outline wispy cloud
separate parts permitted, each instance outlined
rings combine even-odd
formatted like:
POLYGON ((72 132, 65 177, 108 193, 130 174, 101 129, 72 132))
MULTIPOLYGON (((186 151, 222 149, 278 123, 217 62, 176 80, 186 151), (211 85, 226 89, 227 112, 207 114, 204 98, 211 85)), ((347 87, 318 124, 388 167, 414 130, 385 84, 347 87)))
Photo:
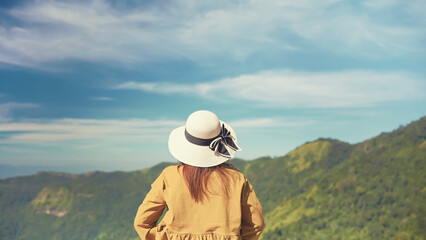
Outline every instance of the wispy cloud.
POLYGON ((304 126, 311 125, 317 123, 313 120, 305 119, 283 118, 249 118, 247 119, 243 119, 235 120, 228 123, 234 128, 242 129, 263 128, 289 127, 304 126))
POLYGON ((203 84, 192 84, 194 85, 186 84, 181 84, 170 82, 140 82, 130 82, 125 82, 112 87, 112 89, 128 89, 159 93, 166 94, 179 93, 183 94, 192 92, 195 94, 204 95, 212 89, 211 84, 207 83, 203 84))
POLYGON ((108 97, 93 97, 90 99, 97 101, 112 101, 116 99, 109 97, 108 97))
POLYGON ((0 123, 2 122, 9 121, 11 118, 11 112, 16 109, 25 108, 36 108, 40 107, 40 105, 32 103, 23 103, 13 102, 9 102, 7 103, 0 103, 0 123))
MULTIPOLYGON (((0 139, 0 144, 19 144, 42 145, 66 145, 69 147, 74 147, 78 149, 85 149, 95 147, 116 146, 126 144, 153 142, 166 142, 170 131, 176 127, 184 125, 184 121, 174 120, 152 120, 144 119, 110 120, 84 119, 70 118, 68 119, 28 119, 17 122, 0 122, 0 132, 6 135, 0 139), (70 141, 79 141, 68 145, 70 141)), ((239 119, 229 122, 233 128, 244 129, 298 126, 314 124, 312 121, 301 121, 292 119, 278 118, 248 118, 246 119, 239 119)))
POLYGON ((123 63, 136 63, 166 59, 189 59, 200 62, 206 61, 212 57, 224 57, 241 61, 255 53, 270 52, 302 51, 306 49, 322 49, 339 54, 346 54, 371 57, 387 57, 391 55, 406 55, 424 52, 425 32, 421 13, 415 11, 418 1, 392 1, 392 5, 383 1, 365 1, 357 7, 348 2, 332 0, 324 1, 307 0, 297 1, 254 0, 242 2, 217 1, 213 4, 196 1, 178 1, 165 4, 160 3, 144 6, 114 8, 112 4, 103 0, 81 1, 64 1, 40 0, 27 3, 4 12, 19 21, 19 25, 8 19, 0 25, 0 62, 23 66, 40 66, 47 62, 71 59, 94 61, 113 61, 123 63), (400 15, 407 16, 406 23, 399 22, 400 15), (381 7, 390 5, 394 7, 381 7))
POLYGON ((217 99, 247 100, 265 107, 308 108, 359 107, 366 107, 390 101, 416 99, 425 99, 425 83, 417 77, 404 72, 384 72, 357 70, 334 72, 297 72, 289 70, 280 71, 265 71, 250 75, 243 75, 211 82, 189 84, 165 83, 148 83, 126 82, 113 87, 115 89, 131 89, 164 94, 172 94, 172 93, 197 95, 204 98, 217 99))
POLYGON ((375 9, 379 9, 391 7, 395 6, 399 4, 399 1, 397 0, 369 0, 367 1, 363 1, 361 4, 367 7, 375 9))
POLYGON ((164 120, 130 119, 128 120, 107 120, 85 119, 72 119, 28 119, 23 121, 19 121, 0 123, 0 132, 9 133, 7 138, 0 139, 0 143, 33 144, 43 144, 47 143, 60 144, 61 142, 73 140, 85 140, 94 143, 106 142, 113 143, 134 142, 146 139, 150 141, 157 141, 158 139, 167 135, 171 128, 184 124, 180 121, 164 120))

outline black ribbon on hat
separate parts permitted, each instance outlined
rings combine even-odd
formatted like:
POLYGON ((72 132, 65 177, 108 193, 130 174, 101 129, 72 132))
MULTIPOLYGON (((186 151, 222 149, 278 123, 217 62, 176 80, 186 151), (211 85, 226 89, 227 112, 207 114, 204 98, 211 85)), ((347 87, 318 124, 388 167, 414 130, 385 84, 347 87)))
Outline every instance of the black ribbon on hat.
POLYGON ((185 130, 185 136, 188 141, 194 144, 201 146, 209 146, 209 148, 213 151, 218 153, 224 157, 230 158, 233 157, 233 156, 229 150, 230 149, 234 150, 235 151, 239 151, 240 149, 236 143, 234 142, 234 138, 229 130, 225 128, 224 124, 222 124, 222 127, 220 132, 219 135, 213 138, 207 139, 198 138, 190 134, 185 130))

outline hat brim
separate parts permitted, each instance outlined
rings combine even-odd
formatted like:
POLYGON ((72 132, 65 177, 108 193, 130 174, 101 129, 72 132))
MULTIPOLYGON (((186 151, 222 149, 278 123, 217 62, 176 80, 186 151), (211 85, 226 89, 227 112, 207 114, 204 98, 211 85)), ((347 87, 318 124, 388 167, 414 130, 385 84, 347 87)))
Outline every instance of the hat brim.
MULTIPOLYGON (((209 167, 218 165, 230 159, 230 158, 225 157, 216 152, 211 150, 208 146, 201 146, 191 143, 186 139, 185 134, 185 126, 182 126, 175 129, 170 133, 169 138, 168 144, 169 150, 173 157, 180 161, 184 163, 192 166, 203 167, 209 167)), ((226 122, 220 121, 220 125, 224 124, 226 129, 228 129, 235 140, 234 140, 237 144, 237 139, 234 131, 226 122)), ((229 148, 231 155, 234 155, 236 151, 229 148)))

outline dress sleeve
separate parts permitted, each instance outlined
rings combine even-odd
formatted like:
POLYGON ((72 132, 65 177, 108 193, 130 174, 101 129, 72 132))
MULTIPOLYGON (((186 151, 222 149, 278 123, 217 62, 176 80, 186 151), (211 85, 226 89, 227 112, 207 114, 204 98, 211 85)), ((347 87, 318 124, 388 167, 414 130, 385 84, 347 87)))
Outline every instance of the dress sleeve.
POLYGON ((139 207, 136 216, 134 220, 134 227, 139 236, 143 240, 154 240, 156 235, 156 225, 158 220, 161 216, 164 210, 166 203, 164 197, 164 190, 166 186, 164 182, 163 171, 152 184, 150 190, 145 197, 142 203, 139 207))
POLYGON ((253 187, 247 179, 246 180, 243 187, 242 194, 242 201, 241 206, 242 216, 241 231, 241 235, 243 240, 257 240, 260 236, 263 230, 264 226, 263 209, 257 197, 253 187))

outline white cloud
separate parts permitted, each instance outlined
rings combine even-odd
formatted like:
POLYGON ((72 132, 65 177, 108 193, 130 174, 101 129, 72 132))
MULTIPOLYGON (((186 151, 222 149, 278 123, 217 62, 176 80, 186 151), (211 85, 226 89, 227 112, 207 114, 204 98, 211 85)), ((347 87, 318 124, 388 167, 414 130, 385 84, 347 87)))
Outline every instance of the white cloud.
POLYGON ((234 128, 242 129, 245 128, 266 128, 287 127, 304 126, 311 125, 315 123, 315 121, 311 120, 302 119, 298 119, 276 118, 272 118, 268 117, 270 118, 255 118, 245 119, 235 120, 228 123, 234 128))
MULTIPOLYGON (((180 93, 189 93, 194 92, 194 85, 187 85, 174 83, 170 82, 164 83, 157 83, 153 82, 147 83, 141 82, 143 83, 131 82, 126 82, 122 83, 112 87, 114 89, 132 89, 150 92, 163 93, 163 94, 180 93)), ((197 84, 196 87, 196 94, 201 94, 207 90, 209 89, 204 89, 203 86, 207 86, 208 85, 201 84, 197 84)))
MULTIPOLYGON (((58 145, 62 146, 73 147, 80 150, 98 147, 102 148, 107 146, 116 147, 120 145, 153 142, 167 142, 170 131, 177 127, 186 124, 182 121, 174 120, 159 120, 137 119, 115 120, 80 119, 74 118, 67 119, 28 119, 17 122, 0 122, 0 132, 8 133, 6 138, 0 139, 0 144, 58 145)), ((233 128, 243 129, 298 126, 313 124, 313 121, 300 121, 292 119, 276 118, 250 118, 231 121, 229 122, 233 128)))
POLYGON ((109 97, 93 97, 90 99, 98 101, 112 101, 116 99, 109 97))
POLYGON ((256 0, 239 2, 222 1, 211 4, 200 1, 177 1, 158 6, 154 5, 130 8, 115 8, 109 3, 102 0, 61 2, 49 0, 31 1, 22 6, 18 6, 6 12, 21 22, 19 26, 11 22, 0 25, 0 61, 11 64, 31 67, 43 65, 44 63, 72 59, 79 59, 93 61, 113 61, 125 64, 166 59, 190 59, 201 63, 215 57, 225 57, 242 61, 254 53, 295 51, 316 48, 341 54, 373 57, 415 54, 425 50, 424 44, 425 34, 420 13, 406 18, 409 22, 405 25, 399 21, 398 16, 411 14, 419 2, 413 1, 400 1, 398 7, 389 12, 388 8, 378 8, 386 3, 379 0, 366 2, 364 5, 378 10, 372 12, 366 11, 361 7, 356 8, 348 2, 334 0, 324 1, 307 0, 295 1, 256 0), (391 17, 393 21, 381 20, 381 15, 391 17))
POLYGON ((85 119, 72 119, 52 119, 48 120, 38 119, 30 119, 19 121, 0 123, 0 132, 10 132, 9 138, 1 139, 0 143, 13 143, 42 144, 46 143, 53 144, 59 144, 71 140, 84 140, 92 143, 111 143, 134 142, 144 140, 153 141, 157 141, 168 134, 171 128, 184 124, 180 121, 164 120, 130 119, 128 120, 107 120, 85 119))
POLYGON ((375 9, 378 9, 390 7, 397 5, 400 3, 398 0, 366 0, 368 1, 363 1, 361 4, 367 7, 375 9))
POLYGON ((11 119, 11 112, 16 109, 23 108, 36 108, 40 107, 40 105, 32 103, 23 103, 13 102, 9 102, 7 103, 0 103, 0 123, 3 122, 7 121, 11 119))
POLYGON ((176 93, 185 94, 190 93, 204 98, 220 100, 236 100, 249 101, 265 107, 308 108, 358 107, 366 107, 390 101, 417 99, 425 99, 425 85, 423 80, 404 72, 385 72, 358 70, 335 72, 297 72, 289 70, 265 71, 250 75, 243 75, 211 82, 188 84, 166 83, 147 83, 127 82, 117 85, 114 89, 130 89, 167 94, 176 93))

